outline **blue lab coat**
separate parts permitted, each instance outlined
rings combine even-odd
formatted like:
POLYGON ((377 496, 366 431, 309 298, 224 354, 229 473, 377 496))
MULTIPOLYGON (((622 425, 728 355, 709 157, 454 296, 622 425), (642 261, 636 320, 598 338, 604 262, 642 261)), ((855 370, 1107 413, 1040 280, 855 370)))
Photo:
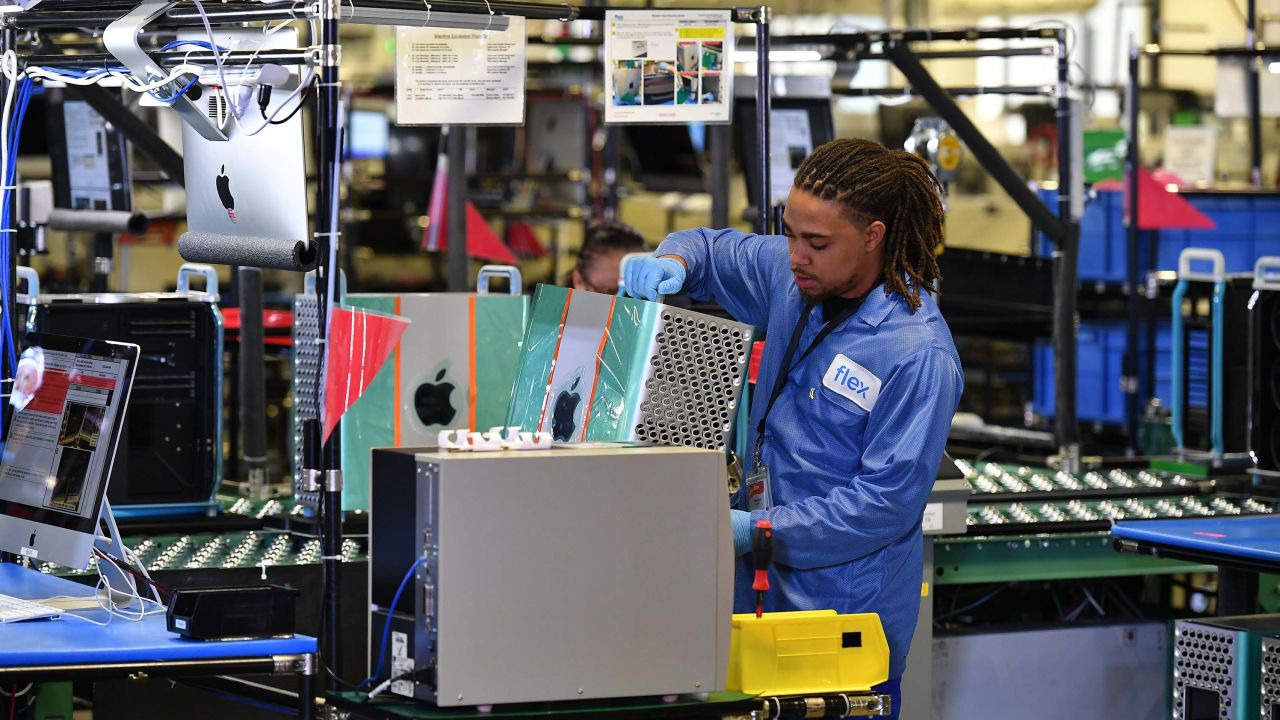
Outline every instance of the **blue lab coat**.
MULTIPOLYGON (((810 313, 784 388, 767 420, 761 461, 770 469, 773 508, 753 512, 752 523, 767 518, 775 527, 774 564, 766 611, 833 609, 841 613, 878 612, 890 646, 890 679, 903 674, 921 600, 923 538, 921 521, 963 386, 961 364, 948 328, 932 296, 921 292, 922 305, 913 315, 903 298, 879 286, 872 290, 859 310, 797 363, 825 322, 820 306, 810 313)), ((765 329, 769 338, 760 367, 747 448, 754 448, 757 428, 789 341, 806 304, 792 278, 786 238, 701 229, 671 234, 656 253, 678 255, 688 263, 684 289, 696 299, 717 301, 739 320, 765 329)), ((755 612, 750 554, 737 566, 735 612, 755 612)), ((744 491, 733 498, 734 508, 748 510, 744 491)))

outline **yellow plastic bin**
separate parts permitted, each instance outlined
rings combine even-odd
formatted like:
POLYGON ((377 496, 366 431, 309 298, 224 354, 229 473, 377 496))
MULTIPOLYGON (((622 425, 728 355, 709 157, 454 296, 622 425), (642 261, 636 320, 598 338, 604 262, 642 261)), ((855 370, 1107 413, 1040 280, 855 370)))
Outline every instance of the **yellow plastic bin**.
POLYGON ((727 690, 750 694, 776 696, 818 694, 837 692, 864 692, 888 679, 889 649, 878 615, 872 613, 839 615, 833 610, 769 613, 758 619, 753 613, 733 615, 727 690))

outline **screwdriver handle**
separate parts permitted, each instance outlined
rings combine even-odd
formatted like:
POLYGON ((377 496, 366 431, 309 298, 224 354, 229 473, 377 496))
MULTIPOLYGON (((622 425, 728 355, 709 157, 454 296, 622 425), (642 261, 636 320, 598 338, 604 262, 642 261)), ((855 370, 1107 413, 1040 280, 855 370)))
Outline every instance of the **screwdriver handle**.
POLYGON ((773 530, 771 523, 767 520, 759 520, 756 525, 753 539, 752 554, 755 572, 755 577, 752 588, 758 592, 769 590, 768 569, 772 562, 773 530))

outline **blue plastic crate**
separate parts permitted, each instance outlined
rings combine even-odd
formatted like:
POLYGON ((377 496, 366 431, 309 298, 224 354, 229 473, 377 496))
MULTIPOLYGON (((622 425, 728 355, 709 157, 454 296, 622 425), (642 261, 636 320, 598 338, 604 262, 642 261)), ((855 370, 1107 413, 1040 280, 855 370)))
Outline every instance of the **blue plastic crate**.
MULTIPOLYGON (((1125 422, 1126 402, 1120 381, 1126 344, 1126 328, 1124 322, 1082 322, 1079 330, 1077 356, 1077 416, 1080 421, 1120 425, 1125 422)), ((1051 342, 1039 341, 1034 348, 1033 409, 1041 417, 1053 417, 1055 413, 1054 359, 1051 342)), ((1167 322, 1158 327, 1156 345, 1156 397, 1166 404, 1171 394, 1171 334, 1167 322)))
MULTIPOLYGON (((1214 230, 1163 230, 1156 233, 1156 270, 1176 270, 1178 255, 1187 247, 1215 248, 1223 252, 1228 273, 1251 272, 1258 256, 1280 254, 1280 194, 1240 195, 1221 195, 1189 193, 1183 196, 1217 224, 1214 230)), ((1097 191, 1087 200, 1081 223, 1081 239, 1078 276, 1082 282, 1101 282, 1122 283, 1127 280, 1127 232, 1124 214, 1124 193, 1120 191, 1097 191)), ((1038 195, 1051 208, 1056 208, 1056 191, 1040 190, 1038 195)), ((1040 252, 1045 258, 1052 254, 1053 244, 1041 235, 1040 252)))

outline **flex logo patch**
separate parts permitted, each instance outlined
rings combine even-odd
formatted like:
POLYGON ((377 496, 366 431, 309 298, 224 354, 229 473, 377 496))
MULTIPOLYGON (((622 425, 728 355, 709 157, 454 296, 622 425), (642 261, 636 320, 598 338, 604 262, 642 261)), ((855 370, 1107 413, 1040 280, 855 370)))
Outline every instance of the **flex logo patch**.
POLYGON ((843 354, 836 354, 822 381, 825 387, 849 399, 866 411, 871 411, 877 401, 881 386, 881 380, 868 370, 843 354))

